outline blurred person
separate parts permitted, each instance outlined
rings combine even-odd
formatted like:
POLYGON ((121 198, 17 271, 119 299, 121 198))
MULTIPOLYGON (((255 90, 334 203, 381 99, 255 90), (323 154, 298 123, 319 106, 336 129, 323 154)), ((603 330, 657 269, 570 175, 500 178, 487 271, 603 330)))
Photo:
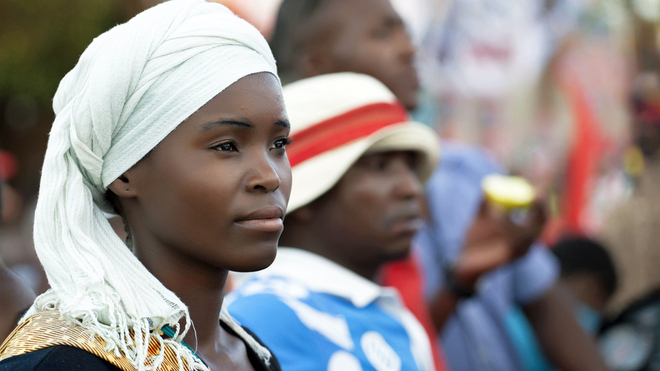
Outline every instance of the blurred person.
POLYGON ((266 267, 274 260, 292 180, 285 148, 288 141, 289 126, 271 52, 258 31, 221 5, 199 0, 171 0, 147 10, 94 39, 75 66, 60 83, 52 104, 56 115, 45 156, 34 225, 35 246, 52 288, 38 297, 20 324, 0 348, 0 370, 280 370, 272 353, 227 314, 222 302, 228 270, 252 271, 266 267), (105 215, 111 212, 123 217, 130 235, 125 242, 116 235, 105 215))
POLYGON ((431 313, 442 333, 443 344, 451 367, 458 370, 508 370, 525 369, 516 349, 515 336, 506 325, 520 317, 521 310, 539 340, 544 353, 558 368, 565 370, 595 370, 604 369, 594 343, 580 327, 563 299, 563 293, 557 282, 559 271, 558 264, 547 248, 533 241, 539 236, 544 219, 540 215, 525 226, 484 216, 484 196, 479 183, 486 175, 501 171, 493 162, 469 149, 453 152, 443 151, 443 164, 429 180, 426 195, 429 203, 430 223, 418 233, 416 242, 419 247, 426 276, 427 294, 431 299, 431 313))
POLYGON ((568 299, 578 321, 583 328, 591 335, 597 335, 609 302, 617 290, 618 279, 614 263, 606 248, 597 241, 586 238, 565 238, 551 248, 560 263, 561 269, 560 283, 567 287, 570 294, 568 299))
POLYGON ((599 343, 607 365, 610 370, 650 371, 657 370, 660 363, 660 288, 656 287, 648 292, 633 300, 631 304, 614 317, 606 319, 601 329, 599 337, 599 343))
POLYGON ((660 189, 660 71, 647 71, 639 74, 633 85, 632 98, 632 119, 634 142, 628 152, 624 166, 633 184, 631 195, 617 203, 606 218, 600 236, 607 245, 618 264, 622 278, 620 287, 608 311, 619 312, 641 296, 660 286, 660 271, 656 268, 660 262, 660 251, 657 247, 657 243, 660 239, 660 204, 658 196, 660 189))
POLYGON ((269 42, 278 63, 278 71, 284 84, 303 78, 329 73, 347 71, 361 73, 375 77, 386 85, 397 97, 407 109, 414 109, 418 103, 419 79, 414 65, 415 57, 415 48, 406 30, 405 25, 388 0, 329 1, 325 0, 312 0, 304 1, 286 0, 281 4, 272 37, 269 42))
MULTIPOLYGON (((425 273, 424 278, 430 309, 424 313, 416 313, 421 320, 430 315, 440 331, 450 365, 457 370, 517 370, 520 366, 503 324, 510 312, 522 304, 542 342, 544 350, 556 365, 566 370, 602 369, 602 362, 593 343, 574 320, 570 311, 560 298, 556 285, 559 269, 553 255, 543 246, 535 245, 526 253, 543 223, 542 219, 533 219, 523 228, 514 228, 504 220, 494 219, 482 202, 481 180, 488 174, 504 172, 501 166, 481 149, 450 143, 442 148, 442 162, 425 187, 431 224, 415 239, 425 273), (482 282, 477 290, 476 281, 482 282)), ((305 1, 283 0, 270 44, 278 64, 278 70, 285 83, 306 77, 341 71, 350 71, 368 74, 382 81, 409 110, 417 107, 419 82, 415 68, 415 49, 399 16, 387 0, 326 1, 321 0, 305 1)), ((408 266, 402 271, 415 273, 415 269, 408 266)), ((385 280, 391 283, 399 282, 397 278, 385 280)), ((414 292, 414 287, 401 293, 414 292)))
POLYGON ((614 317, 608 319, 604 322, 599 335, 599 344, 608 369, 613 370, 640 371, 657 371, 660 360, 660 288, 656 288, 636 299, 620 313, 614 317))
MULTIPOLYGON (((0 344, 5 339, 16 326, 22 316, 32 303, 35 298, 33 291, 15 274, 6 267, 0 258, 0 344)), ((3 211, 4 199, 0 196, 0 213, 3 211)), ((1 195, 5 187, 2 180, 0 180, 0 194, 1 195)), ((2 219, 0 219, 0 228, 2 225, 2 219)))
POLYGON ((15 221, 18 217, 23 206, 23 201, 21 197, 15 189, 5 182, 12 180, 18 169, 18 161, 16 157, 13 153, 4 150, 0 150, 0 179, 3 183, 0 194, 3 208, 0 214, 1 221, 4 223, 15 221))
POLYGON ((658 200, 660 176, 660 73, 656 69, 639 72, 633 82, 631 100, 633 141, 624 158, 623 168, 631 181, 631 194, 626 198, 619 200, 605 220, 600 237, 605 241, 617 263, 622 278, 620 287, 608 308, 609 319, 603 326, 599 342, 609 369, 646 371, 657 369, 660 358, 660 281, 657 267, 660 260, 657 246, 659 226, 657 221, 660 216, 660 204, 658 200))
MULTIPOLYGON (((572 312, 574 317, 586 332, 594 338, 598 337, 605 313, 607 304, 616 290, 617 282, 617 276, 614 264, 605 247, 595 240, 582 237, 569 237, 561 240, 550 249, 560 262, 561 270, 559 284, 563 287, 562 296, 572 312)), ((515 311, 512 316, 507 317, 506 325, 524 369, 528 371, 541 371, 554 369, 550 361, 544 356, 532 327, 522 311, 515 311)), ((607 358, 607 353, 602 355, 607 358)))
POLYGON ((45 292, 48 288, 47 279, 36 254, 32 241, 32 228, 35 202, 26 202, 16 189, 9 184, 14 178, 19 169, 18 158, 11 152, 0 150, 0 181, 4 181, 0 194, 2 198, 2 220, 0 232, 0 257, 6 266, 26 284, 31 292, 38 294, 45 292))
POLYGON ((277 258, 271 267, 251 275, 229 297, 229 311, 243 324, 249 327, 277 354, 284 370, 435 370, 429 340, 423 328, 401 302, 396 291, 376 284, 380 267, 386 262, 404 257, 409 253, 411 238, 423 222, 422 199, 424 182, 437 164, 438 144, 432 130, 422 124, 411 122, 404 108, 384 85, 372 77, 353 73, 340 73, 304 79, 284 87, 283 92, 291 123, 292 144, 288 147, 293 179, 291 198, 277 258))
POLYGON ((26 283, 17 275, 7 268, 0 259, 0 344, 7 337, 16 326, 23 315, 29 308, 36 296, 26 283))

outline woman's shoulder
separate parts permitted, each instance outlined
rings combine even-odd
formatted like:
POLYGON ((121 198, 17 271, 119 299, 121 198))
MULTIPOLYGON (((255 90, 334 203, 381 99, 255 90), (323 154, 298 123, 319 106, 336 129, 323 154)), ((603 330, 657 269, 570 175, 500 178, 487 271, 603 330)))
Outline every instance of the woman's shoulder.
POLYGON ((103 371, 114 371, 121 370, 108 362, 96 356, 81 349, 68 346, 58 345, 43 349, 11 357, 0 362, 0 371, 66 371, 88 370, 103 371))
POLYGON ((249 360, 255 371, 281 371, 281 367, 278 360, 272 352, 254 333, 244 326, 239 326, 243 330, 243 334, 236 332, 229 323, 229 319, 221 317, 220 322, 221 327, 244 342, 249 360), (265 347, 271 354, 268 360, 264 360, 257 350, 258 346, 265 347), (258 345, 254 344, 249 341, 248 337, 251 337, 258 345))

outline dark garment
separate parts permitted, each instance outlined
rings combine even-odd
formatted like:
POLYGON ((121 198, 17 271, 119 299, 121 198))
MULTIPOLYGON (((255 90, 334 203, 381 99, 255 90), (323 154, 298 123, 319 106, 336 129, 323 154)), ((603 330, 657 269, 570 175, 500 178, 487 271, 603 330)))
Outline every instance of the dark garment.
MULTIPOLYGON (((250 362, 256 371, 281 371, 280 365, 275 355, 271 353, 270 364, 266 365, 252 348, 246 343, 246 348, 248 357, 250 362)), ((263 342, 251 331, 247 328, 243 327, 244 330, 255 339, 258 343, 267 348, 263 342)), ((231 328, 224 323, 225 322, 220 321, 221 326, 227 331, 231 334, 238 337, 242 340, 231 328)), ((4 371, 1 368, 0 371, 4 371)))
MULTIPOLYGON (((121 370, 108 362, 96 356, 81 349, 68 346, 59 345, 12 357, 0 362, 0 371, 91 371, 119 371, 121 370)), ((281 371, 279 363, 275 357, 271 357, 270 364, 267 366, 246 342, 246 349, 249 361, 256 371, 281 371)), ((222 322, 220 322, 223 328, 236 337, 236 333, 222 322)), ((256 339, 260 344, 264 345, 252 332, 246 329, 246 331, 256 339)))
POLYGON ((63 371, 67 370, 74 371, 85 371, 89 370, 100 371, 120 371, 120 369, 98 357, 81 349, 68 346, 59 345, 28 353, 8 358, 0 363, 0 371, 21 371, 25 370, 54 371, 63 371))

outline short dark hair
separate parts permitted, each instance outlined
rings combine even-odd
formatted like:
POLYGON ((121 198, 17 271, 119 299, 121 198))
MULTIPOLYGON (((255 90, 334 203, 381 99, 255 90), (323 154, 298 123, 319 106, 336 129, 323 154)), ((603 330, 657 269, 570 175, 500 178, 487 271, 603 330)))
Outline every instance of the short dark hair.
POLYGON ((278 74, 283 83, 288 83, 301 78, 297 71, 295 58, 300 55, 300 51, 304 48, 305 44, 311 37, 310 20, 325 0, 284 0, 279 9, 274 30, 269 43, 271 49, 274 57, 277 62, 278 74))
POLYGON ((566 277, 580 273, 586 273, 595 274, 599 279, 608 296, 613 296, 618 284, 618 279, 614 262, 604 246, 599 242, 591 239, 580 237, 569 237, 563 239, 552 248, 553 253, 556 255, 561 265, 561 275, 566 277))

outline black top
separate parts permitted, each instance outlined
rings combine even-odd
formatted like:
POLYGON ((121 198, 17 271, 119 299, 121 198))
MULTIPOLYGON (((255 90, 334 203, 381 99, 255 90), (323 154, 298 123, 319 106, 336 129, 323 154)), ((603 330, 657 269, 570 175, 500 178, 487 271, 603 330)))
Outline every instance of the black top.
POLYGON ((54 371, 65 371, 63 370, 82 371, 90 370, 101 371, 122 371, 108 362, 90 353, 78 348, 60 345, 8 358, 0 363, 0 371, 21 371, 25 370, 54 371))
MULTIPOLYGON (((91 370, 98 371, 122 371, 110 363, 96 356, 81 349, 73 347, 60 345, 51 347, 17 356, 11 357, 0 362, 0 371, 87 371, 91 370)), ((274 355, 271 358, 269 367, 264 363, 249 345, 246 344, 246 349, 249 361, 256 371, 281 371, 280 365, 274 355)), ((224 329, 235 336, 238 335, 221 321, 220 323, 224 329)), ((244 329, 251 335, 261 344, 263 344, 250 330, 244 329)))

